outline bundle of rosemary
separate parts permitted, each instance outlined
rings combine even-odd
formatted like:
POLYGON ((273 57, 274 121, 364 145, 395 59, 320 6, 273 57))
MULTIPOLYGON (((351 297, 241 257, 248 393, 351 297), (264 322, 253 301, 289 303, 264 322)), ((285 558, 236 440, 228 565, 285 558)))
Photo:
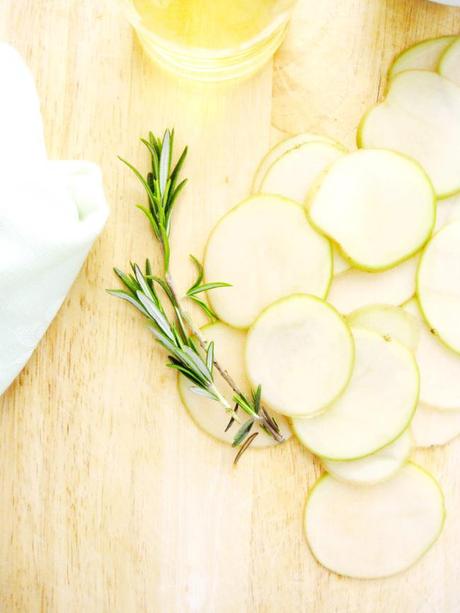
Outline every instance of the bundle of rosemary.
POLYGON ((203 267, 197 259, 191 256, 198 272, 197 278, 182 300, 178 295, 170 271, 170 233, 173 209, 179 195, 186 184, 186 180, 180 180, 180 173, 187 154, 187 147, 183 150, 177 162, 173 164, 174 131, 166 130, 162 139, 150 133, 147 139, 140 139, 150 153, 151 168, 146 177, 127 161, 120 158, 132 171, 143 185, 148 199, 147 206, 138 206, 148 220, 154 236, 160 245, 163 257, 163 267, 160 275, 153 274, 151 263, 146 259, 144 271, 135 263, 131 263, 131 271, 127 274, 118 269, 113 269, 125 288, 109 290, 110 294, 129 302, 147 319, 149 329, 157 341, 168 353, 167 366, 183 374, 190 382, 192 392, 217 402, 228 413, 229 419, 227 430, 236 422, 241 424, 233 439, 233 446, 239 447, 235 460, 235 465, 260 432, 282 442, 283 438, 278 424, 261 403, 262 391, 260 385, 249 397, 241 391, 231 376, 216 358, 214 343, 206 341, 201 332, 195 325, 183 305, 183 301, 191 300, 200 307, 211 321, 216 321, 217 315, 202 297, 209 291, 229 284, 222 282, 203 283, 203 267), (215 382, 214 370, 218 371, 232 391, 233 403, 229 403, 215 382), (241 413, 248 417, 242 421, 241 413))

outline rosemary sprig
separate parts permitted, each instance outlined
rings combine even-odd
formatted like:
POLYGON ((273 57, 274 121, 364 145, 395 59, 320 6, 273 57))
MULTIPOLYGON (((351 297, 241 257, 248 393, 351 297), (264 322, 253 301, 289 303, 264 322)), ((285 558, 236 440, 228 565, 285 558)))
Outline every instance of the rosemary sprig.
MULTIPOLYGON (((147 218, 154 234, 161 247, 163 255, 163 276, 153 276, 150 261, 146 261, 144 273, 137 264, 131 264, 131 271, 128 275, 118 269, 114 270, 125 289, 109 290, 110 294, 130 303, 147 318, 150 330, 159 344, 168 352, 168 366, 183 374, 192 384, 191 391, 218 402, 231 417, 227 429, 236 421, 241 422, 237 411, 241 409, 249 418, 241 425, 234 438, 233 445, 240 448, 235 460, 235 464, 259 432, 250 433, 255 425, 279 442, 283 440, 278 424, 261 405, 261 390, 260 386, 249 399, 243 394, 230 375, 216 359, 214 343, 208 343, 183 307, 175 288, 169 268, 171 253, 169 239, 173 209, 179 195, 187 180, 178 181, 187 152, 185 148, 174 166, 172 161, 173 157, 174 131, 166 130, 162 139, 150 133, 148 139, 140 139, 150 152, 151 168, 145 179, 133 165, 120 158, 134 173, 145 189, 148 199, 147 206, 137 205, 147 218), (233 392, 232 406, 217 387, 214 378, 214 369, 220 373, 233 392), (173 317, 169 316, 162 303, 163 293, 172 307, 173 317)), ((221 282, 203 283, 203 268, 197 259, 191 256, 198 273, 197 279, 187 292, 186 297, 196 303, 212 321, 218 319, 216 313, 200 296, 216 288, 228 287, 229 284, 221 282)))
POLYGON ((118 269, 114 269, 116 274, 124 285, 125 290, 108 290, 111 295, 126 300, 141 312, 149 321, 149 328, 158 343, 164 347, 168 353, 168 366, 182 373, 194 384, 191 389, 196 393, 221 403, 229 414, 235 415, 232 407, 216 387, 213 376, 214 358, 214 344, 210 342, 204 357, 199 351, 192 338, 188 333, 167 286, 162 279, 154 277, 150 274, 151 266, 147 259, 144 275, 137 264, 131 264, 132 273, 126 274, 118 269), (171 303, 178 319, 172 323, 161 302, 156 286, 161 287, 171 303))
POLYGON ((203 283, 204 273, 202 264, 193 255, 189 255, 197 270, 197 277, 193 285, 189 289, 186 294, 186 296, 201 308, 207 316, 211 322, 218 320, 218 316, 209 304, 197 296, 200 294, 217 288, 228 287, 231 285, 223 282, 203 283))

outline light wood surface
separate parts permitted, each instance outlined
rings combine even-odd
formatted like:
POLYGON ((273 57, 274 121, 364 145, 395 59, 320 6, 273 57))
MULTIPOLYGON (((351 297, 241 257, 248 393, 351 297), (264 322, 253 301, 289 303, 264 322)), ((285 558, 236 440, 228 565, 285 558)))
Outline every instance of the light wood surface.
MULTIPOLYGON (((151 129, 176 128, 178 143, 191 146, 186 172, 191 181, 177 209, 173 241, 175 273, 182 287, 192 276, 187 254, 201 255, 207 233, 218 217, 247 193, 255 165, 269 145, 272 83, 271 66, 249 81, 220 87, 183 83, 162 74, 145 58, 128 25, 110 3, 96 0, 4 0, 0 6, 0 34, 19 48, 32 68, 42 101, 47 143, 51 157, 92 159, 102 165, 112 216, 60 312, 22 374, 0 401, 0 609, 1 613, 33 612, 82 613, 454 613, 460 610, 460 439, 442 449, 415 454, 418 461, 437 475, 445 489, 449 514, 444 534, 431 552, 413 570, 388 580, 363 582, 339 578, 319 567, 310 554, 301 531, 305 492, 319 473, 319 467, 294 440, 274 450, 249 453, 236 471, 231 467, 232 451, 198 431, 181 407, 172 373, 163 367, 164 358, 134 312, 103 292, 114 283, 110 267, 157 255, 143 217, 133 208, 143 194, 134 180, 115 158, 119 153, 141 166, 147 162, 137 139, 151 129)), ((280 129, 312 128, 351 144, 358 117, 376 99, 391 56, 407 44, 424 37, 459 32, 460 12, 418 0, 302 0, 288 43, 276 62, 274 118, 280 129), (302 36, 304 70, 311 75, 302 93, 282 82, 283 54, 289 54, 302 36)))

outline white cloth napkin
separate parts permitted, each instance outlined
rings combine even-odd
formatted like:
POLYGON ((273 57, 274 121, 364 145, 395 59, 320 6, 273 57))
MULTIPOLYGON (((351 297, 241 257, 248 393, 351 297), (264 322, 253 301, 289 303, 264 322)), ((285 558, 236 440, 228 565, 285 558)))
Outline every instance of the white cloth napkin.
POLYGON ((6 389, 25 364, 56 314, 81 267, 93 242, 104 226, 108 213, 100 170, 95 164, 81 161, 47 161, 38 97, 31 74, 19 54, 9 45, 0 42, 0 77, 1 81, 0 106, 0 395, 6 389))

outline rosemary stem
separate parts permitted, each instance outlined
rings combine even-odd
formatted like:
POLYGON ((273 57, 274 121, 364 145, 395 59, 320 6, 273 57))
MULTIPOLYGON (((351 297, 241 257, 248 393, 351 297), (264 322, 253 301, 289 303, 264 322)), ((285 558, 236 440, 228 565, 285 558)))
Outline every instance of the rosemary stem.
POLYGON ((226 412, 229 413, 234 420, 239 422, 240 421, 238 416, 235 412, 232 406, 220 392, 216 385, 214 384, 211 388, 213 392, 216 396, 221 405, 225 408, 226 412))
MULTIPOLYGON (((178 309, 183 319, 193 336, 196 337, 202 349, 206 351, 208 346, 208 342, 202 335, 200 330, 195 326, 191 317, 183 308, 176 293, 172 278, 169 272, 164 276, 176 303, 178 309)), ((231 388, 236 394, 242 395, 242 392, 229 374, 227 370, 222 367, 218 361, 214 358, 214 366, 231 388)))
MULTIPOLYGON (((165 270, 165 279, 180 315, 187 326, 192 335, 196 337, 202 349, 206 351, 208 347, 208 343, 201 333, 199 329, 195 326, 191 317, 183 308, 177 294, 173 280, 169 270, 165 270)), ((242 391, 237 385, 226 369, 222 367, 220 363, 214 358, 213 362, 216 369, 236 395, 244 395, 242 391)), ((252 415, 277 442, 284 442, 284 437, 277 430, 273 428, 270 422, 262 415, 254 413, 252 415)), ((232 416, 236 421, 240 422, 233 410, 232 416)), ((217 390, 216 388, 217 395, 221 396, 217 390)), ((225 398, 224 401, 228 404, 225 398)))

